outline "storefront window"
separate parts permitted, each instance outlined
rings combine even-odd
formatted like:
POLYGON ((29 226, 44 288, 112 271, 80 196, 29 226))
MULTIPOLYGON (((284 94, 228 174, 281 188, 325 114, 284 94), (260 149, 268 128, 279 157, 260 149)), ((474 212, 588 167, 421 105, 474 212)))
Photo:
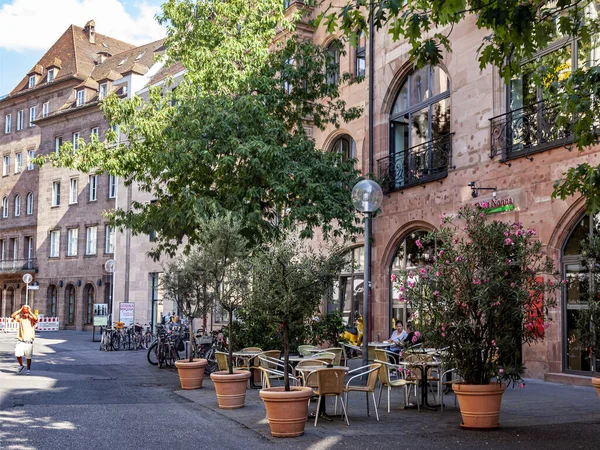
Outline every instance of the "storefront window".
POLYGON ((352 326, 355 320, 362 316, 364 293, 364 247, 361 246, 353 249, 347 253, 347 264, 333 288, 333 302, 329 303, 327 307, 327 311, 341 311, 343 315, 344 324, 348 326, 352 326))

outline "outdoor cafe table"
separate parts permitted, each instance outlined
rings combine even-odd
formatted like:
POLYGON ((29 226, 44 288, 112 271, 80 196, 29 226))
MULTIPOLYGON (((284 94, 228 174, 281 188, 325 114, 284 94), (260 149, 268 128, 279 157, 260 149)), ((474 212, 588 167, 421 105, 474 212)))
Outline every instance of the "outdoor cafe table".
POLYGON ((248 367, 250 371, 251 375, 250 382, 250 388, 258 388, 254 383, 254 375, 255 369, 249 365, 249 360, 254 358, 263 353, 262 351, 239 351, 237 352, 233 352, 233 357, 238 358, 244 360, 244 362, 248 367))
MULTIPOLYGON (((301 372, 309 374, 316 371, 330 368, 343 369, 347 372, 349 371, 349 368, 345 366, 330 366, 332 367, 324 366, 304 366, 302 367, 297 367, 296 370, 301 372)), ((331 421, 331 416, 328 415, 326 411, 326 401, 322 401, 320 410, 318 412, 320 416, 326 420, 331 421)))
MULTIPOLYGON (((427 374, 429 369, 435 367, 441 367, 442 363, 439 361, 413 361, 407 362, 405 361, 398 364, 401 365, 406 369, 418 369, 421 373, 420 388, 421 386, 421 406, 432 410, 436 410, 441 405, 430 405, 428 402, 428 394, 427 390, 428 386, 428 378, 427 374)), ((437 382, 441 382, 441 378, 440 380, 437 382)))
POLYGON ((375 359, 375 354, 374 350, 377 349, 384 349, 389 348, 392 344, 388 342, 371 342, 369 343, 368 344, 369 350, 368 359, 371 361, 375 359))

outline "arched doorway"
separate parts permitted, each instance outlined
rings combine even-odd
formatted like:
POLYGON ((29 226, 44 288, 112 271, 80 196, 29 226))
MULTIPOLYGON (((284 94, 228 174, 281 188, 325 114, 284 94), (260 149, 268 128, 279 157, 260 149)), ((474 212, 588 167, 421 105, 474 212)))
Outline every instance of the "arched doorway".
POLYGON ((6 308, 7 316, 10 316, 14 311, 15 313, 16 308, 15 301, 14 303, 15 297, 14 288, 12 287, 8 287, 6 291, 6 308))
POLYGON ((95 290, 93 284, 87 283, 84 288, 83 294, 85 313, 85 324, 93 324, 93 310, 94 306, 95 290))
POLYGON ((47 308, 47 315, 50 317, 57 317, 57 297, 58 291, 56 285, 51 285, 48 287, 47 296, 48 305, 47 308))
MULTIPOLYGON (((434 246, 430 245, 417 246, 416 240, 423 238, 430 230, 419 229, 410 232, 401 239, 397 246, 397 249, 391 263, 389 271, 390 277, 393 275, 399 276, 401 270, 415 270, 431 261, 435 254, 435 250, 434 246)), ((390 283, 390 327, 389 334, 395 327, 395 323, 398 319, 404 324, 411 320, 411 315, 412 311, 409 305, 399 299, 400 293, 395 287, 394 283, 390 283)))
POLYGON ((344 324, 348 326, 353 326, 354 320, 362 315, 364 295, 364 246, 351 249, 347 254, 347 263, 334 286, 333 303, 330 303, 327 308, 328 311, 338 311, 342 312, 344 324))
POLYGON ((75 287, 70 283, 65 290, 65 301, 66 305, 65 318, 65 325, 71 326, 75 326, 75 315, 76 311, 75 294, 75 287))
POLYGON ((600 370, 600 359, 596 359, 589 353, 580 339, 580 331, 577 323, 581 312, 587 308, 587 299, 589 291, 598 280, 594 280, 582 254, 581 247, 582 241, 591 236, 600 233, 600 215, 593 216, 584 215, 574 226, 562 249, 561 256, 561 269, 563 278, 568 281, 562 290, 563 332, 563 366, 566 372, 588 375, 597 375, 600 370))

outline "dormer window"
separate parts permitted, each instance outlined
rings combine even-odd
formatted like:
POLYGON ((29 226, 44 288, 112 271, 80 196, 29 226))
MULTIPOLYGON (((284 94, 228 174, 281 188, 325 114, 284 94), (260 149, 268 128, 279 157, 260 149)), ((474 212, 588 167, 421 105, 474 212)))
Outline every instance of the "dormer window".
POLYGON ((35 75, 30 75, 29 77, 28 88, 30 89, 34 87, 35 87, 35 75))
POLYGON ((81 90, 78 90, 77 93, 76 106, 82 106, 85 102, 85 92, 82 88, 81 90))
POLYGON ((108 88, 107 83, 101 83, 99 87, 99 100, 101 100, 105 98, 107 94, 107 90, 108 88))
POLYGON ((55 70, 53 69, 49 69, 47 73, 47 82, 53 82, 55 77, 55 70))
POLYGON ((117 66, 121 66, 126 62, 127 58, 126 58, 122 60, 121 60, 117 66))

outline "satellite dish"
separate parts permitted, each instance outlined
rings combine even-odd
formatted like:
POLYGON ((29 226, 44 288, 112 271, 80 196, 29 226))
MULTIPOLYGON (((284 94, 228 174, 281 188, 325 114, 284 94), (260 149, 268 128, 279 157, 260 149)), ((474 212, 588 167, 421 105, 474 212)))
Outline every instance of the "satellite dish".
POLYGON ((23 277, 23 281, 26 285, 27 284, 31 283, 32 279, 32 275, 28 273, 25 273, 23 277))
POLYGON ((115 271, 115 261, 112 259, 110 259, 106 261, 104 267, 107 272, 112 273, 115 271))

